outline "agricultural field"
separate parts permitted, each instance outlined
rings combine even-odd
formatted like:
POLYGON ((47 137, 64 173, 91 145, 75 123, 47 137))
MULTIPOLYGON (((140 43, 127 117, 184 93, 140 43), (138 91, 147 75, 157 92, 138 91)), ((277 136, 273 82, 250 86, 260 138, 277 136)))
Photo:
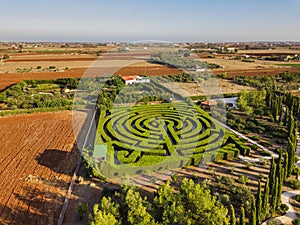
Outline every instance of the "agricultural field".
MULTIPOLYGON (((130 108, 123 107, 105 111, 104 109, 100 115, 95 145, 107 148, 107 165, 98 165, 94 164, 94 168, 100 168, 99 172, 108 177, 122 177, 129 174, 133 175, 142 173, 152 169, 161 170, 191 165, 198 165, 201 163, 235 158, 240 154, 249 154, 250 148, 246 146, 233 135, 229 133, 200 108, 186 103, 176 103, 172 104, 165 104, 142 106, 137 106, 130 108), (136 167, 142 168, 136 171, 136 167)), ((93 160, 93 150, 86 151, 86 161, 93 160)))
POLYGON ((175 91, 181 88, 181 92, 184 93, 188 96, 201 96, 212 95, 233 94, 237 94, 243 90, 252 91, 256 88, 244 86, 236 84, 229 80, 221 79, 214 79, 215 82, 204 82, 203 84, 199 84, 194 82, 174 82, 162 83, 165 87, 170 89, 171 90, 175 91))
POLYGON ((23 81, 13 85, 9 88, 4 91, 0 92, 0 115, 9 115, 16 114, 24 112, 42 112, 49 111, 68 110, 72 109, 74 92, 78 81, 77 79, 70 78, 68 79, 48 80, 36 81, 33 80, 23 81))
POLYGON ((0 208, 0 224, 56 224, 67 190, 80 155, 79 151, 76 148, 74 135, 80 131, 83 125, 82 123, 86 117, 85 113, 81 113, 81 118, 74 122, 74 130, 73 128, 71 112, 58 112, 56 113, 45 113, 29 115, 22 115, 11 117, 1 117, 0 120, 1 163, 0 174, 1 185, 0 208))

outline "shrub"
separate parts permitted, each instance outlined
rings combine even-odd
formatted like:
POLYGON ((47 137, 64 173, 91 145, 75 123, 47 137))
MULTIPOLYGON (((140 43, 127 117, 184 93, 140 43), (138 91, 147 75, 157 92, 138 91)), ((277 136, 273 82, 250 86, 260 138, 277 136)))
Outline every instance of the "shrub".
POLYGON ((273 155, 269 152, 265 150, 264 149, 261 153, 262 156, 270 156, 273 155))
POLYGON ((171 177, 174 182, 176 182, 178 179, 178 175, 177 174, 173 174, 171 177))
MULTIPOLYGON (((300 175, 300 168, 296 167, 295 167, 292 172, 293 175, 298 176, 300 175)), ((298 161, 297 159, 296 161, 298 161)))
POLYGON ((259 141, 260 139, 261 138, 257 136, 253 136, 249 138, 255 141, 259 141))
POLYGON ((251 149, 256 150, 260 149, 259 148, 257 145, 253 144, 254 145, 250 145, 251 149))
POLYGON ((272 144, 268 142, 261 141, 258 143, 265 147, 272 147, 273 145, 272 144))
POLYGON ((300 202, 300 195, 297 195, 295 198, 296 201, 300 202))
POLYGON ((88 208, 88 204, 82 204, 80 203, 77 207, 77 208, 78 215, 80 219, 81 221, 86 214, 87 214, 88 208))
POLYGON ((290 180, 289 182, 288 180, 288 184, 292 189, 299 190, 300 190, 300 181, 296 180, 290 180))
POLYGON ((300 218, 293 220, 292 223, 294 225, 300 225, 300 218))
POLYGON ((285 144, 285 141, 281 139, 277 139, 275 142, 278 144, 285 144))
POLYGON ((281 223, 275 219, 272 219, 268 222, 266 223, 269 225, 280 225, 281 223))
POLYGON ((285 214, 289 209, 289 207, 285 204, 281 204, 279 208, 280 212, 280 213, 285 214))
POLYGON ((254 165, 255 167, 255 163, 253 162, 247 162, 246 166, 248 170, 249 169, 251 169, 254 165))
POLYGON ((281 148, 276 148, 274 151, 278 154, 284 150, 281 148))
POLYGON ((246 176, 243 175, 239 177, 238 180, 239 183, 246 185, 247 181, 248 183, 249 178, 246 176))
POLYGON ((155 184, 157 181, 158 180, 154 177, 151 177, 150 182, 151 184, 155 184))
POLYGON ((4 54, 3 58, 4 60, 9 59, 9 55, 8 54, 4 54))

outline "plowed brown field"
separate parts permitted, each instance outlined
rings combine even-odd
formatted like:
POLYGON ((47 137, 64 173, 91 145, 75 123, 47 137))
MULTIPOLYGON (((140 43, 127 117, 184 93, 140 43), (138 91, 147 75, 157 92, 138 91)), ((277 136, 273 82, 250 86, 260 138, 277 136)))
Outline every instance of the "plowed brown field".
MULTIPOLYGON (((0 199, 0 224, 49 225, 57 223, 60 211, 77 162, 80 156, 79 152, 74 146, 75 141, 72 123, 72 116, 71 112, 59 112, 55 113, 45 113, 30 115, 24 115, 0 118, 0 186, 1 190, 0 199)), ((83 112, 81 121, 75 121, 75 130, 79 131, 86 116, 83 112)))
POLYGON ((87 69, 85 68, 77 68, 73 69, 70 69, 64 72, 46 72, 26 73, 16 73, 0 74, 0 90, 2 90, 14 84, 23 80, 48 80, 62 78, 77 78, 82 77, 82 76, 87 69))

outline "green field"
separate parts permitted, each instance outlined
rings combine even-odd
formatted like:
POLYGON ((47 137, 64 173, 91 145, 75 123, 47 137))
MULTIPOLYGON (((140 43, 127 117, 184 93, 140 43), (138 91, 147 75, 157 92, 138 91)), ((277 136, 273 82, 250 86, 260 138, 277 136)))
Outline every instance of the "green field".
POLYGON ((190 165, 194 165, 198 166, 207 162, 233 159, 241 153, 248 154, 249 149, 233 135, 228 132, 200 108, 189 103, 182 102, 173 104, 169 103, 154 105, 136 106, 129 108, 122 107, 110 110, 102 110, 99 120, 95 145, 107 148, 107 158, 101 163, 94 163, 98 160, 93 158, 93 150, 85 151, 85 158, 93 169, 94 175, 101 174, 107 177, 114 177, 137 174, 151 170, 152 171, 183 167, 190 165))

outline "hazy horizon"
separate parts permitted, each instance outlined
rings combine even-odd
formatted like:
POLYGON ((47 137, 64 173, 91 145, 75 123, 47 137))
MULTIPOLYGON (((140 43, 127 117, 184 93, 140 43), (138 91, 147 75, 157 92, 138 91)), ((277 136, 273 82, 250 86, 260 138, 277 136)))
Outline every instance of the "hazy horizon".
POLYGON ((93 0, 87 3, 76 0, 72 1, 68 0, 62 1, 55 0, 47 1, 28 0, 28 1, 12 0, 1 3, 0 14, 0 41, 17 42, 129 42, 143 40, 160 40, 174 42, 244 42, 267 41, 300 41, 300 33, 297 29, 299 25, 297 16, 300 10, 300 0, 281 1, 277 0, 252 1, 220 0, 190 0, 178 2, 169 0, 161 1, 156 0, 148 1, 126 0, 99 1, 93 0))

